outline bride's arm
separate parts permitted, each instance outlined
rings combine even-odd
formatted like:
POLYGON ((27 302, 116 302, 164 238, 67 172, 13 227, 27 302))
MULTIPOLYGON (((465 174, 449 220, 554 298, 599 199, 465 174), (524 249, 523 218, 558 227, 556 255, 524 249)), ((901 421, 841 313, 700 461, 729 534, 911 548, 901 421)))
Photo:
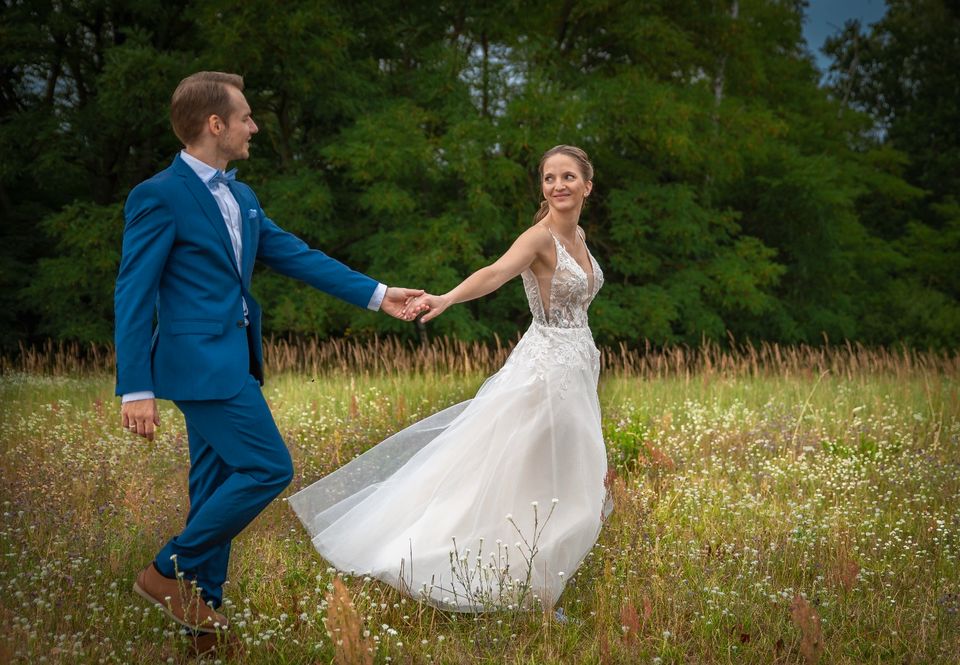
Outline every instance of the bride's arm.
POLYGON ((476 271, 447 293, 437 296, 426 294, 417 299, 416 304, 425 303, 431 308, 421 319, 426 322, 437 316, 451 305, 482 297, 494 291, 529 267, 540 256, 545 255, 552 245, 551 237, 547 231, 539 227, 531 227, 517 238, 509 250, 495 262, 476 271))

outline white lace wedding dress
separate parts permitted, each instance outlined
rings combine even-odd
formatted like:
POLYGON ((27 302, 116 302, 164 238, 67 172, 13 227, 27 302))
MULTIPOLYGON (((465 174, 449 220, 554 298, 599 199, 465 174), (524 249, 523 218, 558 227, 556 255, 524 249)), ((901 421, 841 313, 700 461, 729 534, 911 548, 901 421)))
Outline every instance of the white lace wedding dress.
POLYGON ((342 571, 374 577, 442 609, 473 612, 515 607, 553 606, 567 582, 596 541, 604 517, 611 509, 604 483, 607 468, 597 393, 599 354, 588 327, 587 308, 604 281, 601 270, 590 254, 591 274, 587 274, 556 238, 557 266, 548 288, 542 290, 531 270, 521 274, 534 320, 501 369, 484 383, 474 399, 452 406, 395 434, 346 465, 289 498, 289 502, 311 536, 313 545, 326 560, 342 571))

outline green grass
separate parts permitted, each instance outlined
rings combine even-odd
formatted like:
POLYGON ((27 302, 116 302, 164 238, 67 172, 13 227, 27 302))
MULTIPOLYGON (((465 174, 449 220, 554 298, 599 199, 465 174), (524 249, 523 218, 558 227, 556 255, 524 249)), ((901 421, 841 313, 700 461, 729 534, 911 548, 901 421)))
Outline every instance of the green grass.
MULTIPOLYGON (((345 582, 374 650, 375 662, 426 663, 716 662, 953 663, 960 652, 960 403, 954 378, 918 369, 895 379, 885 373, 845 379, 811 374, 732 379, 716 373, 650 380, 608 375, 602 379, 601 400, 616 509, 559 603, 573 620, 564 625, 538 613, 499 613, 475 617, 440 613, 361 577, 345 582)), ((122 432, 110 377, 72 378, 6 374, 0 378, 0 504, 0 662, 189 663, 185 637, 130 591, 134 577, 168 537, 178 531, 187 512, 187 447, 182 418, 171 404, 162 403, 162 433, 152 445, 122 432)), ((333 663, 336 650, 324 624, 334 572, 318 557, 286 502, 278 499, 236 540, 225 609, 244 645, 232 663, 333 663)), ((485 376, 430 374, 272 377, 264 390, 298 468, 289 493, 318 478, 407 423, 472 395, 485 376)))

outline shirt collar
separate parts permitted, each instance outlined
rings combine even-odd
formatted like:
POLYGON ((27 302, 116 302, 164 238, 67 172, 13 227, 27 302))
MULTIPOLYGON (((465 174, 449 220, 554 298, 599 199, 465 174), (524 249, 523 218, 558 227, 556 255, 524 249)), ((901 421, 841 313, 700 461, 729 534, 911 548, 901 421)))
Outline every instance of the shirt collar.
POLYGON ((201 181, 207 184, 212 177, 218 172, 218 169, 209 165, 186 152, 186 150, 181 150, 180 155, 181 159, 194 171, 201 181))

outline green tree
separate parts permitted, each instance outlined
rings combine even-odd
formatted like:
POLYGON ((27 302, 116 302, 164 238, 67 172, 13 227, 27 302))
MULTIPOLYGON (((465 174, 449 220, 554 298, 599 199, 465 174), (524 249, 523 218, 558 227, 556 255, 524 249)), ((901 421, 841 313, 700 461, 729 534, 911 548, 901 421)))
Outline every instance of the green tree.
POLYGON ((960 257, 957 230, 957 209, 960 192, 960 73, 960 6, 943 0, 890 0, 886 16, 865 32, 859 22, 851 21, 825 48, 836 59, 831 69, 834 94, 868 115, 873 122, 860 132, 873 170, 867 177, 874 184, 858 202, 859 217, 872 233, 890 241, 897 258, 889 263, 888 289, 882 290, 886 317, 871 312, 871 333, 877 341, 903 340, 916 345, 955 346, 960 339, 960 280, 954 267, 960 257))
POLYGON ((28 299, 40 316, 38 328, 40 333, 51 338, 105 343, 113 340, 113 293, 120 257, 123 223, 123 213, 121 204, 101 205, 90 203, 75 203, 67 206, 60 212, 46 218, 41 226, 48 236, 57 238, 54 255, 40 258, 34 278, 21 292, 21 297, 28 299))
POLYGON ((97 291, 105 301, 89 302, 64 297, 61 284, 49 271, 62 269, 75 277, 89 259, 83 253, 84 242, 62 243, 60 222, 68 218, 79 224, 78 234, 104 231, 99 217, 86 226, 69 205, 86 202, 109 208, 123 197, 132 185, 156 170, 157 164, 171 157, 176 141, 169 132, 166 110, 170 87, 191 67, 189 54, 177 48, 190 42, 192 29, 182 16, 183 2, 139 2, 134 8, 130 3, 75 0, 68 2, 9 2, 0 15, 0 37, 5 45, 0 56, 0 151, 7 156, 0 167, 0 208, 5 222, 0 228, 0 319, 4 323, 0 346, 10 348, 17 340, 38 335, 100 340, 112 323, 110 292, 97 291), (53 301, 62 309, 55 313, 48 311, 53 301), (96 324, 89 318, 94 311, 102 319, 96 324))
MULTIPOLYGON (((28 336, 104 340, 111 324, 109 289, 117 258, 105 245, 121 231, 120 206, 131 186, 167 165, 179 147, 167 124, 168 95, 182 75, 202 68, 242 73, 260 133, 239 172, 257 191, 269 216, 311 244, 385 282, 444 290, 504 251, 530 223, 541 194, 535 167, 543 151, 561 142, 582 145, 596 166, 595 189, 582 221, 608 283, 594 305, 592 321, 600 341, 698 342, 728 335, 791 342, 847 339, 950 347, 960 341, 956 180, 956 10, 941 0, 891 0, 889 15, 866 33, 851 24, 829 47, 837 60, 833 85, 824 89, 800 34, 805 3, 768 0, 640 0, 630 3, 580 0, 530 9, 516 2, 294 2, 277 5, 256 0, 226 10, 204 3, 72 1, 64 3, 8 3, 0 21, 5 48, 0 57, 0 149, 19 157, 0 166, 0 205, 8 222, 0 233, 0 314, 10 325, 0 345, 28 336)), ((264 269, 253 283, 270 333, 416 335, 415 327, 348 306, 264 269)), ((430 325, 431 332, 475 339, 512 337, 530 319, 519 280, 493 295, 456 308, 430 325)))

